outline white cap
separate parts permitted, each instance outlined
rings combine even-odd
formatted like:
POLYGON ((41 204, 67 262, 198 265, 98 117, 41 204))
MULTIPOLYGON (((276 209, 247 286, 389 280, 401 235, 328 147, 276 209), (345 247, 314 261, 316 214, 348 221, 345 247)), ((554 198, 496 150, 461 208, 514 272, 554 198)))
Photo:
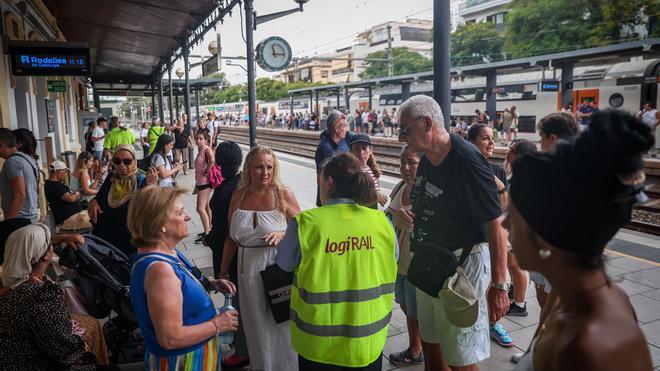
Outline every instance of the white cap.
POLYGON ((53 161, 49 166, 49 170, 54 171, 61 170, 65 170, 65 169, 70 171, 70 170, 63 161, 57 160, 55 161, 53 161))

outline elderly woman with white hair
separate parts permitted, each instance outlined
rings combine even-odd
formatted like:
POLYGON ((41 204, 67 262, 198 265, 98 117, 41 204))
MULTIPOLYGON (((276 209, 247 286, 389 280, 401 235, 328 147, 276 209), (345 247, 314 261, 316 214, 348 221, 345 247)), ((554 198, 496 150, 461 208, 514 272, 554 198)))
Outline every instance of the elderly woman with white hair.
POLYGON ((85 351, 86 347, 83 336, 85 329, 79 322, 73 321, 65 303, 64 294, 57 284, 49 279, 45 274, 53 256, 53 246, 61 243, 84 244, 84 239, 79 235, 56 235, 51 238, 50 232, 45 224, 31 224, 15 231, 7 238, 0 294, 0 370, 92 370, 96 369, 96 357, 85 351))

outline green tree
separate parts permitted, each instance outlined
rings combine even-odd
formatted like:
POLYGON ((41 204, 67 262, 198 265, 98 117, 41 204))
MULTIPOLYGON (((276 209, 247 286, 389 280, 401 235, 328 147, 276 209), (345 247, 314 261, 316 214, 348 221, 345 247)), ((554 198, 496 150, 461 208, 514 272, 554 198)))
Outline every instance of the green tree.
POLYGON ((240 85, 234 85, 228 86, 216 91, 211 103, 216 104, 223 103, 236 102, 244 100, 247 100, 247 87, 244 83, 240 85))
MULTIPOLYGON (((395 76, 398 75, 408 74, 432 70, 433 66, 431 60, 416 52, 410 50, 404 47, 392 48, 393 64, 393 72, 395 76)), ((360 78, 365 79, 384 77, 388 76, 388 63, 385 61, 370 61, 367 59, 387 59, 387 50, 372 53, 367 56, 366 69, 360 73, 360 78)))
POLYGON ((612 44, 639 37, 637 30, 645 25, 646 21, 644 14, 651 16, 659 0, 554 0, 514 0, 510 5, 510 10, 507 15, 504 48, 507 53, 516 58, 612 44))
POLYGON ((287 89, 285 83, 277 80, 273 80, 269 78, 260 78, 256 80, 256 95, 258 100, 264 100, 268 101, 277 100, 287 95, 287 89))
POLYGON ((641 0, 643 5, 642 12, 642 22, 646 27, 647 37, 651 38, 660 37, 660 1, 656 0, 641 0))
POLYGON ((500 60, 503 58, 502 54, 504 41, 501 33, 496 30, 496 25, 491 22, 483 22, 479 23, 471 23, 458 26, 455 32, 451 34, 451 51, 452 65, 460 65, 475 64, 492 61, 500 60))

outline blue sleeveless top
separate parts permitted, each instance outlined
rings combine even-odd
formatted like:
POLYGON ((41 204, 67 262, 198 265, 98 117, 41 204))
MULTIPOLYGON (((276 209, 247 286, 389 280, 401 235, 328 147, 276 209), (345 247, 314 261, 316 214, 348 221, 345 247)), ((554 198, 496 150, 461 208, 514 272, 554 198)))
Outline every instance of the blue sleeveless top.
POLYGON ((192 264, 177 250, 178 259, 172 256, 160 253, 135 254, 132 259, 133 263, 130 284, 130 295, 139 326, 142 332, 146 349, 151 353, 160 356, 173 356, 184 354, 194 350, 206 343, 210 339, 205 339, 199 343, 187 348, 181 349, 165 350, 159 345, 149 313, 147 298, 144 286, 145 278, 148 267, 154 262, 161 261, 170 264, 181 282, 181 288, 183 299, 182 317, 184 326, 199 324, 211 320, 216 314, 216 309, 208 294, 199 281, 192 273, 192 264))

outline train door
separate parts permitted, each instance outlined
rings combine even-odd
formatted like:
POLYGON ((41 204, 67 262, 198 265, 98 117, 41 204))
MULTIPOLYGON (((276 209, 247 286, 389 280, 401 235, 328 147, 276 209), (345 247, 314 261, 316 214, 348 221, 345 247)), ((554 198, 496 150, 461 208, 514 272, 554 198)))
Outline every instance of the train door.
POLYGON ((644 103, 649 102, 653 103, 656 102, 660 103, 660 96, 658 93, 658 86, 660 83, 660 59, 649 65, 645 71, 643 76, 644 80, 642 84, 640 100, 639 104, 640 108, 644 103))
POLYGON ((585 89, 583 90, 573 90, 573 103, 574 101, 573 109, 574 113, 576 111, 578 106, 588 102, 594 102, 597 109, 599 106, 599 89, 585 89))

